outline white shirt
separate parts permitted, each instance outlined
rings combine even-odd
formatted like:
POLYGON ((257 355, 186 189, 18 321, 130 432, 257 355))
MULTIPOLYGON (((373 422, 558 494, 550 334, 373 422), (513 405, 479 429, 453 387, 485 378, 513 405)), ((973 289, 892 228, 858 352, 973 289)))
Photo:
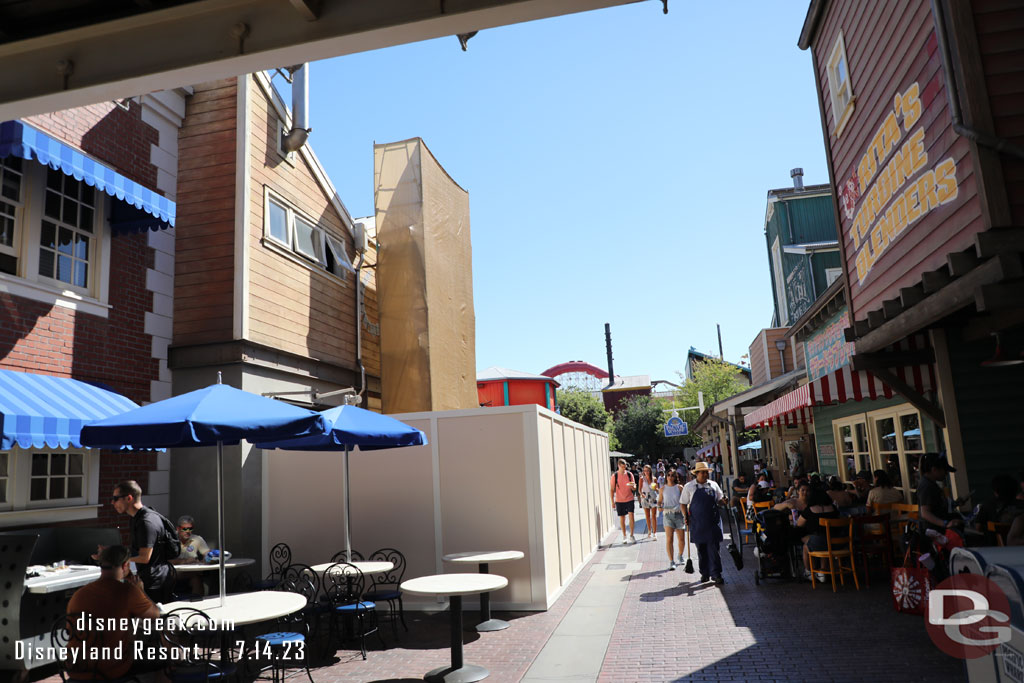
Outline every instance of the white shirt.
POLYGON ((706 483, 700 484, 695 480, 686 483, 683 487, 680 503, 688 506, 692 500, 697 488, 702 488, 710 491, 713 495, 716 502, 723 499, 724 495, 721 489, 717 483, 709 479, 706 483))

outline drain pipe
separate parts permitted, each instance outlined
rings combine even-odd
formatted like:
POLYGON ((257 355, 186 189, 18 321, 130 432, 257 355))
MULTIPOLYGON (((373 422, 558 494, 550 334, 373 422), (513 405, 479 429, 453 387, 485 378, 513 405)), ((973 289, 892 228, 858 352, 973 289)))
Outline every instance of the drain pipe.
POLYGON ((306 142, 311 131, 308 118, 309 88, 308 74, 309 64, 303 64, 290 69, 292 76, 292 129, 282 136, 281 147, 285 153, 292 153, 301 149, 306 142))
POLYGON ((956 133, 976 143, 1024 160, 1024 148, 1004 138, 966 126, 963 121, 958 92, 958 87, 952 62, 946 24, 946 19, 940 0, 932 0, 932 12, 936 27, 936 36, 945 74, 947 98, 950 110, 952 126, 956 133))
POLYGON ((357 334, 356 357, 360 373, 360 389, 358 394, 359 402, 362 402, 366 387, 366 373, 363 361, 362 338, 362 331, 365 315, 363 305, 363 284, 361 278, 361 271, 364 264, 367 245, 365 227, 363 223, 355 223, 353 232, 355 244, 359 257, 355 270, 356 286, 356 330, 357 334))

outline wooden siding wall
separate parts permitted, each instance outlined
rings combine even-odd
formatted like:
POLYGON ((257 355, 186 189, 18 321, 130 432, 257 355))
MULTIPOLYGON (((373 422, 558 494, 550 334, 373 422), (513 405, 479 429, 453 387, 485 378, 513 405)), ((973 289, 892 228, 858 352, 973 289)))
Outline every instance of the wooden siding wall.
POLYGON ((194 95, 187 99, 185 120, 179 134, 179 164, 176 242, 173 343, 178 346, 231 340, 233 332, 235 168, 237 80, 233 78, 194 86, 194 95))
MULTIPOLYGON (((841 233, 845 248, 852 295, 851 310, 856 319, 863 319, 867 311, 880 308, 883 300, 897 296, 899 289, 919 283, 922 272, 944 266, 947 253, 971 246, 973 235, 984 228, 967 139, 957 136, 951 128, 941 63, 929 0, 864 3, 848 0, 831 2, 814 45, 829 137, 828 144, 839 188, 852 176, 880 126, 893 108, 894 94, 903 92, 916 81, 919 85, 922 116, 909 133, 924 126, 924 147, 929 158, 922 172, 948 157, 954 158, 959 189, 957 199, 939 206, 908 227, 885 250, 862 282, 858 282, 855 247, 850 240, 851 221, 841 209, 841 233), (841 29, 843 33, 856 109, 837 140, 828 83, 827 62, 841 29)), ((896 148, 910 138, 900 119, 902 136, 896 148)), ((862 182, 859 210, 870 184, 866 188, 862 182)), ((919 175, 914 175, 898 192, 910 186, 919 175)), ((882 162, 882 167, 893 157, 893 151, 882 162)))
MULTIPOLYGON (((249 338, 253 341, 302 356, 314 358, 346 368, 356 369, 356 332, 355 277, 348 272, 343 283, 319 267, 302 263, 302 257, 293 252, 293 259, 266 245, 264 237, 265 187, 314 223, 345 244, 349 258, 355 258, 354 240, 302 154, 295 154, 294 163, 286 162, 277 152, 278 114, 263 89, 250 78, 251 116, 249 259, 249 338)), ((364 326, 364 362, 368 375, 380 376, 379 338, 369 333, 364 326)), ((376 289, 374 285, 367 288, 367 312, 373 322, 377 322, 376 289)), ((364 272, 364 281, 374 279, 370 270, 364 272)), ((368 262, 375 262, 374 254, 370 252, 368 262)))
MULTIPOLYGON (((973 0, 975 24, 996 135, 1012 141, 1019 145, 1024 145, 1024 54, 1024 5, 1003 0, 973 0)), ((1004 177, 1014 225, 1024 225, 1024 162, 1003 154, 1004 177)))

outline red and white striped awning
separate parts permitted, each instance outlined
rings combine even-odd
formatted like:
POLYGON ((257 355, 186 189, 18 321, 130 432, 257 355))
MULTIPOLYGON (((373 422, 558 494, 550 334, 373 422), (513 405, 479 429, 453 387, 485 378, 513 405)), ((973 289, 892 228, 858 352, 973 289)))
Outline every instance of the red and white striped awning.
POLYGON ((697 450, 696 454, 698 457, 721 456, 720 443, 716 441, 704 446, 697 450))
MULTIPOLYGON (((745 416, 745 428, 757 428, 779 424, 807 424, 813 422, 811 407, 839 404, 849 401, 871 400, 892 397, 896 394, 889 385, 866 371, 857 371, 846 365, 833 372, 816 379, 745 416)), ((933 365, 928 364, 893 368, 892 373, 920 393, 932 391, 936 383, 933 365)), ((914 340, 904 340, 902 350, 909 350, 915 346, 914 340)))

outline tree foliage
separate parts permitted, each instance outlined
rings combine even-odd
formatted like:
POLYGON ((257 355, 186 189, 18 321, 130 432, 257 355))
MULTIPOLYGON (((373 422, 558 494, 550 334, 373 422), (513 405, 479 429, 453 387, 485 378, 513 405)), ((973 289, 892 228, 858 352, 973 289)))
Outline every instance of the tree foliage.
POLYGON ((668 444, 663 429, 666 417, 659 402, 649 396, 638 395, 628 398, 623 402, 614 417, 614 434, 618 441, 620 450, 646 459, 657 458, 663 454, 668 444))
MULTIPOLYGON (((740 372, 736 366, 715 358, 694 362, 694 369, 692 378, 684 381, 683 388, 676 394, 684 406, 698 406, 698 392, 702 392, 705 408, 749 388, 747 384, 740 379, 740 372)), ((677 373, 683 378, 683 373, 677 373)))
POLYGON ((611 431, 610 416, 602 401, 596 398, 588 391, 578 389, 556 390, 556 399, 562 416, 584 425, 604 431, 611 431))

